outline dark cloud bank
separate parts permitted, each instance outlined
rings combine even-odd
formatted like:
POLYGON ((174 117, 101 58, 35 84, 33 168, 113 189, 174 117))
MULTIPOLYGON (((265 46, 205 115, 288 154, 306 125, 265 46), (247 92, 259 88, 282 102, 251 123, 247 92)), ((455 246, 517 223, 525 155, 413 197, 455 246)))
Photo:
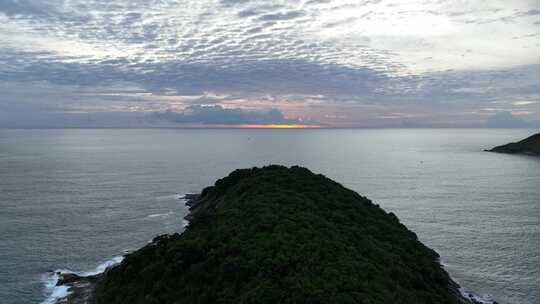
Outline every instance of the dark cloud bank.
POLYGON ((301 122, 295 119, 286 119, 280 111, 276 109, 257 111, 250 111, 237 108, 224 108, 219 105, 209 106, 191 105, 181 112, 176 112, 169 110, 162 112, 154 113, 153 116, 159 119, 175 123, 186 124, 190 123, 199 124, 231 125, 254 124, 296 124, 301 122))
POLYGON ((493 128, 540 128, 540 121, 528 121, 519 117, 514 116, 511 112, 503 111, 495 114, 487 119, 486 127, 493 128))

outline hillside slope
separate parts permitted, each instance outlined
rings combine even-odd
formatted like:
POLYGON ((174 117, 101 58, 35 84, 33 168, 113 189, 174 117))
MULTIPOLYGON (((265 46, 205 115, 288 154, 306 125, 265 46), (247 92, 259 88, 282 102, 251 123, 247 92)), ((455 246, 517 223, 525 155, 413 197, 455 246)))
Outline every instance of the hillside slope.
POLYGON ((540 133, 538 133, 521 141, 500 146, 494 148, 488 151, 493 152, 516 154, 540 155, 540 133))
POLYGON ((103 304, 231 303, 458 303, 462 301, 456 291, 456 286, 439 264, 437 253, 423 245, 392 213, 387 213, 367 199, 327 178, 300 167, 268 166, 270 167, 237 170, 204 190, 199 198, 194 198, 190 225, 184 233, 158 237, 151 244, 126 256, 121 264, 109 270, 97 289, 96 303, 103 304))

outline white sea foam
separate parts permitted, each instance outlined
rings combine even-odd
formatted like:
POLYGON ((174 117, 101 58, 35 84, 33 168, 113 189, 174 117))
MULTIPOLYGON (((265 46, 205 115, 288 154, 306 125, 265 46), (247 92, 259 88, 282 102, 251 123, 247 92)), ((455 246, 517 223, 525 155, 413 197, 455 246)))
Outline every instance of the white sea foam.
POLYGON ((77 273, 78 274, 82 276, 87 276, 96 275, 104 272, 108 267, 121 263, 124 258, 123 256, 118 256, 108 260, 101 264, 97 266, 95 270, 89 272, 77 273))
MULTIPOLYGON (((189 206, 186 205, 189 200, 184 197, 186 196, 183 196, 179 198, 187 209, 189 210, 189 206)), ((187 228, 189 226, 190 222, 184 218, 182 221, 182 226, 183 228, 187 228)))
POLYGON ((463 288, 460 288, 459 290, 463 297, 470 300, 474 300, 476 304, 477 303, 488 304, 493 304, 494 302, 489 295, 485 295, 481 296, 474 294, 468 291, 463 288))
POLYGON ((155 196, 155 200, 158 201, 168 201, 178 199, 182 199, 184 196, 184 194, 180 194, 181 192, 180 193, 161 195, 155 196))
MULTIPOLYGON (((457 280, 451 276, 451 280, 455 282, 460 286, 458 290, 462 296, 463 297, 469 300, 473 300, 476 302, 474 303, 491 304, 496 303, 489 295, 485 295, 481 296, 473 293, 469 291, 462 287, 458 280, 457 280)), ((439 257, 438 262, 444 267, 442 268, 446 268, 447 264, 440 258, 439 257)))
MULTIPOLYGON (((58 273, 64 274, 73 273, 82 276, 87 276, 96 275, 104 272, 109 267, 118 264, 123 260, 123 256, 117 256, 97 266, 95 270, 84 272, 76 272, 66 269, 58 269, 43 276, 43 280, 45 287, 45 291, 46 299, 40 304, 56 304, 60 301, 68 296, 70 292, 67 286, 56 286, 59 279, 58 273)), ((172 198, 180 200, 185 204, 188 200, 183 195, 176 193, 178 194, 160 197, 157 199, 170 199, 172 198)), ((148 218, 167 217, 174 213, 171 211, 166 213, 161 213, 151 214, 147 216, 148 218)), ((183 219, 183 226, 184 228, 189 225, 189 221, 183 219)))
POLYGON ((75 272, 70 270, 64 269, 59 269, 52 272, 48 273, 43 276, 43 280, 45 287, 45 295, 47 298, 40 304, 56 304, 61 300, 66 298, 70 294, 68 287, 63 285, 58 287, 57 285, 59 278, 59 273, 64 274, 72 273, 76 274, 80 276, 87 276, 96 275, 102 273, 109 267, 118 264, 123 260, 124 256, 117 256, 98 265, 94 270, 86 272, 75 272))
POLYGON ((174 212, 170 211, 166 213, 161 213, 151 214, 147 216, 147 218, 151 218, 164 217, 168 217, 172 215, 173 213, 174 212))
POLYGON ((41 304, 55 304, 60 300, 65 298, 69 295, 68 286, 56 286, 58 281, 59 277, 56 271, 55 272, 49 273, 43 276, 43 280, 45 285, 45 293, 47 297, 41 304))

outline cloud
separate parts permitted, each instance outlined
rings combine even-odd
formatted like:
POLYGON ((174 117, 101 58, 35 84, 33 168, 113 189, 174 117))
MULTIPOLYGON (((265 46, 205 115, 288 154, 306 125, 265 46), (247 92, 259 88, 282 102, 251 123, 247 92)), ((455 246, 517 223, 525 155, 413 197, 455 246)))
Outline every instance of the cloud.
POLYGON ((525 128, 529 127, 540 126, 540 124, 534 122, 530 122, 523 119, 519 117, 514 116, 511 112, 506 111, 502 111, 497 113, 487 119, 486 126, 492 128, 525 128))
POLYGON ((301 122, 294 119, 286 119, 282 113, 276 109, 253 111, 245 110, 238 108, 224 108, 220 105, 208 106, 193 105, 188 107, 183 112, 176 112, 169 110, 162 112, 154 113, 154 116, 160 119, 175 123, 186 124, 186 123, 193 124, 232 125, 255 124, 297 124, 301 122))
POLYGON ((534 9, 523 13, 525 15, 529 16, 533 16, 540 15, 540 10, 538 9, 534 9))
POLYGON ((46 3, 40 1, 24 0, 3 0, 0 4, 0 12, 10 16, 25 15, 46 15, 48 9, 54 8, 54 6, 47 5, 46 3))
MULTIPOLYGON (((439 117, 443 113, 477 113, 496 102, 511 110, 512 102, 540 99, 540 86, 538 82, 540 38, 530 27, 537 22, 538 8, 528 0, 508 1, 499 0, 462 3, 447 1, 409 1, 403 2, 340 0, 289 1, 235 0, 193 0, 117 0, 113 1, 93 0, 6 0, 0 3, 0 105, 14 109, 16 103, 24 103, 28 111, 65 113, 65 109, 82 112, 101 111, 126 111, 151 112, 185 108, 191 103, 200 105, 223 104, 221 98, 207 97, 208 92, 235 100, 224 108, 260 109, 277 108, 289 117, 326 117, 320 110, 342 112, 354 107, 373 111, 364 115, 388 117, 395 111, 409 113, 406 108, 425 114, 417 120, 439 117), (124 92, 132 90, 149 94, 143 97, 124 92), (117 94, 102 95, 103 90, 117 94), (187 100, 181 96, 196 96, 187 100), (321 106, 314 111, 313 104, 321 106)), ((538 117, 538 103, 519 106, 538 117)), ((481 113, 475 117, 476 121, 485 120, 481 113)), ((357 118, 344 118, 352 125, 357 118)))
POLYGON ((304 15, 304 13, 299 11, 288 11, 290 12, 280 13, 266 14, 261 16, 259 19, 263 21, 268 21, 285 20, 289 20, 297 18, 304 15))

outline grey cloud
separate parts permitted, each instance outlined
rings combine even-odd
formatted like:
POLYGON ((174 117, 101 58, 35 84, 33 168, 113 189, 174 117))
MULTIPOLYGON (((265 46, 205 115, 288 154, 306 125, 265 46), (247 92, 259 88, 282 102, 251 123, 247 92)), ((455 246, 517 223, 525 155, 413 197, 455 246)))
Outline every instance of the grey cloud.
POLYGON ((314 5, 322 4, 326 4, 331 3, 332 0, 310 0, 306 2, 307 5, 311 5, 316 4, 314 5))
POLYGON ((125 66, 129 64, 131 62, 126 58, 118 58, 114 59, 107 59, 99 62, 99 64, 104 65, 121 65, 125 66))
POLYGON ((18 113, 21 115, 13 115, 13 113, 0 113, 0 128, 105 128, 154 127, 153 123, 139 113, 135 113, 119 112, 121 113, 110 112, 104 113, 72 114, 48 112, 34 112, 18 113))
POLYGON ((261 32, 263 29, 263 27, 256 27, 249 29, 244 33, 249 34, 253 34, 261 32))
POLYGON ((540 69, 540 65, 536 64, 534 65, 520 66, 512 68, 497 70, 471 71, 447 71, 428 74, 417 79, 422 89, 417 91, 419 100, 435 103, 447 102, 448 103, 457 103, 473 105, 489 104, 489 102, 496 100, 506 101, 514 99, 523 98, 528 95, 533 99, 540 95, 540 89, 538 83, 538 72, 540 69))
MULTIPOLYGON (((336 27, 352 23, 358 19, 358 17, 351 17, 340 20, 328 23, 327 22, 324 26, 325 28, 329 28, 336 27)), ((361 17, 360 18, 369 16, 370 11, 361 17)))
POLYGON ((511 112, 506 111, 502 111, 495 114, 488 118, 486 122, 486 126, 492 128, 525 128, 529 127, 540 126, 540 124, 534 122, 530 122, 523 119, 519 117, 514 116, 511 112))
MULTIPOLYGON (((209 64, 170 62, 129 63, 127 59, 112 59, 101 61, 97 64, 65 63, 48 58, 44 60, 35 58, 30 53, 21 58, 20 56, 4 57, 0 56, 0 63, 5 62, 7 66, 15 66, 23 60, 27 64, 17 67, 18 73, 0 70, 0 81, 46 81, 60 85, 79 85, 96 86, 123 81, 137 83, 151 92, 160 93, 171 88, 184 95, 198 95, 210 91, 225 93, 241 93, 249 95, 280 93, 285 94, 360 95, 365 96, 374 95, 377 89, 381 95, 381 89, 386 86, 388 79, 384 74, 365 67, 346 67, 334 64, 324 64, 303 60, 239 60, 226 69, 222 68, 217 63, 209 64)), ((406 78, 399 81, 407 82, 406 78)))
POLYGON ((262 15, 259 19, 263 21, 272 21, 287 20, 294 19, 300 17, 304 15, 304 13, 300 11, 288 11, 290 12, 280 13, 268 14, 262 15))
POLYGON ((230 6, 239 5, 251 2, 256 2, 253 0, 221 0, 220 3, 225 6, 230 6))
POLYGON ((213 105, 222 103, 224 100, 224 98, 219 98, 207 96, 201 96, 203 97, 196 98, 188 102, 192 105, 213 105))
POLYGON ((43 1, 21 0, 2 0, 0 3, 0 12, 1 12, 9 16, 24 15, 47 15, 55 7, 43 1))
POLYGON ((239 11, 237 15, 242 18, 247 17, 255 16, 259 14, 259 11, 252 9, 246 9, 248 10, 239 11))
POLYGON ((44 81, 38 82, 12 83, 0 82, 0 128, 54 128, 71 127, 75 128, 98 127, 150 127, 159 126, 142 112, 133 111, 133 107, 142 107, 147 111, 151 109, 159 110, 167 108, 170 104, 155 99, 143 89, 132 87, 128 89, 129 84, 123 84, 103 86, 86 86, 56 85, 44 81))
POLYGON ((540 15, 540 10, 536 9, 534 9, 523 13, 523 15, 531 16, 540 15))
MULTIPOLYGON (((414 64, 410 70, 399 61, 402 54, 368 46, 381 37, 367 37, 320 39, 318 32, 334 26, 341 26, 372 13, 372 8, 360 10, 356 17, 319 18, 322 11, 332 14, 333 10, 356 8, 379 1, 346 1, 312 0, 303 4, 295 1, 284 1, 272 4, 258 0, 221 0, 219 5, 205 1, 195 2, 151 0, 114 1, 96 0, 49 1, 33 0, 0 0, 0 17, 21 34, 50 39, 40 43, 51 45, 50 51, 34 51, 33 40, 10 40, 14 33, 0 31, 0 46, 0 82, 16 82, 30 87, 36 83, 49 83, 56 86, 77 87, 89 89, 112 85, 131 85, 156 95, 204 95, 207 91, 221 95, 240 96, 244 100, 258 100, 265 96, 272 96, 277 100, 302 101, 303 96, 324 95, 320 102, 334 105, 351 104, 435 105, 443 109, 448 105, 457 105, 469 109, 484 107, 491 102, 503 100, 537 99, 539 94, 538 73, 540 66, 536 65, 499 70, 495 69, 434 72, 414 75, 414 64), (314 21, 305 33, 300 26, 307 19, 314 21), (81 50, 90 49, 77 55, 64 50, 81 50), (56 49, 55 41, 65 43, 56 49)), ((495 22, 498 17, 535 16, 539 10, 506 10, 506 15, 487 9, 479 14, 475 11, 463 13, 466 19, 495 22)), ((49 92, 40 97, 39 103, 57 110, 59 102, 79 98, 76 93, 59 96, 49 92)), ((29 91, 21 90, 18 95, 4 94, 0 99, 16 100, 29 91)), ((196 104, 218 104, 219 100, 201 98, 192 102, 196 104)), ((445 14, 444 10, 439 11, 421 10, 419 14, 445 14)), ((373 8, 377 18, 385 18, 380 8, 373 8)), ((126 100, 109 100, 111 107, 126 100)), ((406 46, 419 47, 420 39, 406 46)))
MULTIPOLYGON (((218 64, 206 64, 150 61, 143 63, 132 63, 122 60, 101 61, 97 64, 83 64, 56 62, 50 59, 41 62, 28 53, 23 60, 27 62, 23 68, 15 63, 22 59, 17 56, 3 60, 11 63, 2 66, 17 68, 17 73, 0 68, 0 81, 36 82, 45 81, 58 85, 95 87, 124 82, 135 84, 146 91, 161 95, 204 95, 206 91, 220 94, 242 96, 247 99, 270 95, 280 97, 310 95, 325 95, 323 102, 338 104, 343 101, 356 103, 401 104, 450 104, 471 107, 487 107, 492 100, 534 98, 540 95, 540 88, 537 80, 539 65, 496 71, 441 72, 418 76, 406 76, 391 78, 373 69, 363 67, 347 67, 335 64, 324 64, 302 60, 273 60, 237 61, 228 68, 223 68, 218 64)), ((206 104, 216 104, 218 100, 204 97, 193 103, 206 104)), ((291 101, 302 101, 302 98, 292 98, 291 101)), ((46 56, 39 53, 40 58, 46 56)))
POLYGON ((249 111, 238 108, 224 108, 220 105, 208 106, 191 105, 182 112, 176 112, 169 110, 164 112, 154 113, 155 117, 164 120, 176 123, 214 124, 229 125, 254 124, 274 124, 297 123, 299 122, 296 120, 286 119, 282 113, 278 109, 273 109, 266 111, 249 111))
MULTIPOLYGON (((519 11, 512 14, 508 14, 504 16, 491 18, 483 18, 471 19, 465 20, 465 23, 476 24, 485 24, 499 22, 512 22, 519 18, 524 18, 532 16, 540 15, 540 10, 536 9, 531 9, 533 10, 523 11, 519 11)), ((454 16, 458 16, 455 13, 454 14, 454 16)))

